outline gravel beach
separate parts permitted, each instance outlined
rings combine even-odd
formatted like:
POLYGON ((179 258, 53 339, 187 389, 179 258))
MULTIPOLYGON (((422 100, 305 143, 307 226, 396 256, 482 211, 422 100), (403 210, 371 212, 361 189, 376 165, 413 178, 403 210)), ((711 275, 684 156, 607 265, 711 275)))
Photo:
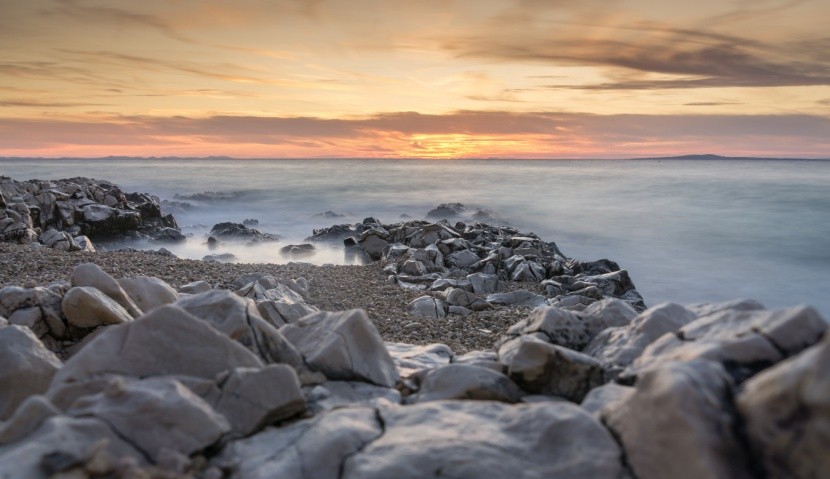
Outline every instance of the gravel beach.
MULTIPOLYGON (((407 304, 423 294, 387 284, 382 262, 361 266, 328 265, 320 266, 300 263, 284 264, 228 264, 176 258, 144 252, 113 251, 85 252, 66 252, 45 248, 35 251, 26 246, 0 242, 0 288, 11 285, 28 286, 44 285, 58 281, 69 280, 72 270, 78 264, 92 262, 116 278, 144 275, 158 277, 176 288, 194 281, 203 280, 214 286, 226 287, 239 276, 246 273, 263 272, 285 278, 305 277, 310 283, 308 303, 324 311, 340 311, 359 307, 366 311, 386 341, 416 344, 444 343, 459 355, 474 350, 491 349, 495 341, 515 322, 526 317, 531 309, 519 307, 502 308, 470 314, 466 317, 455 316, 437 320, 428 320, 407 313, 407 304)), ((538 284, 505 282, 506 290, 521 289, 542 292, 538 284)))

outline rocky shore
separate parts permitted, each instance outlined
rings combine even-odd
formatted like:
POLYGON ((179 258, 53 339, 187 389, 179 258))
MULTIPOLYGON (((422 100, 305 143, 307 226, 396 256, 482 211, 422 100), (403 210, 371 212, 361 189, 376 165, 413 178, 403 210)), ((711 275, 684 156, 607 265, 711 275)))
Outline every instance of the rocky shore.
POLYGON ((809 306, 770 311, 752 300, 690 305, 668 303, 647 307, 627 272, 610 259, 584 263, 565 256, 556 244, 506 226, 459 220, 463 205, 440 205, 428 218, 386 225, 374 219, 315 231, 310 241, 342 241, 376 261, 366 266, 256 265, 184 260, 151 252, 125 251, 93 252, 70 246, 80 236, 105 231, 85 215, 93 201, 112 209, 109 218, 127 215, 145 219, 112 233, 157 235, 176 223, 142 203, 75 179, 72 184, 86 186, 61 199, 38 198, 66 186, 4 187, 2 209, 18 226, 0 249, 0 477, 403 478, 506 478, 824 477, 830 464, 830 337, 827 322, 809 306), (51 247, 43 240, 49 230, 61 235, 70 247, 51 247), (72 215, 61 216, 58 202, 72 205, 72 215))

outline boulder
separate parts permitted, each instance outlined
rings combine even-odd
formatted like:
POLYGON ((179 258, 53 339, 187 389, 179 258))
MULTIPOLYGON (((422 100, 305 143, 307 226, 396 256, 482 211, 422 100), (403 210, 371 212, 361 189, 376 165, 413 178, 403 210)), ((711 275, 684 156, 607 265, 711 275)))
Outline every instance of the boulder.
POLYGON ((626 458, 635 476, 641 479, 662 478, 749 478, 753 477, 747 457, 735 432, 737 428, 736 419, 730 414, 733 380, 720 364, 709 361, 694 361, 686 363, 675 362, 648 369, 639 376, 634 392, 601 412, 603 420, 619 439, 625 451, 626 458))
POLYGON ((300 370, 304 369, 303 361, 296 349, 288 342, 278 330, 259 315, 255 304, 252 300, 241 298, 228 290, 213 290, 181 298, 174 304, 209 324, 218 331, 243 345, 255 354, 265 363, 286 363, 300 370))
POLYGON ((41 426, 45 420, 51 417, 60 415, 63 413, 45 397, 39 394, 30 396, 23 401, 17 408, 12 416, 6 422, 0 422, 0 446, 2 446, 13 443, 27 436, 41 426))
POLYGON ((10 325, 0 328, 0 421, 7 419, 12 415, 18 406, 30 396, 43 393, 47 390, 53 377, 62 366, 61 361, 40 342, 30 329, 14 325, 10 325))
POLYGON ((371 407, 391 407, 401 404, 401 394, 398 390, 357 381, 326 381, 321 384, 308 387, 306 395, 310 411, 315 414, 337 408, 362 406, 371 407))
POLYGON ((523 329, 522 334, 527 334, 539 332, 546 334, 550 342, 574 350, 581 350, 588 343, 589 335, 587 326, 579 316, 572 312, 555 307, 541 307, 534 310, 529 317, 527 326, 523 329))
POLYGON ((179 288, 179 293, 188 294, 195 294, 209 291, 213 288, 209 283, 200 280, 186 284, 180 287, 179 288))
POLYGON ((114 278, 105 272, 97 265, 93 263, 86 263, 78 265, 74 268, 71 276, 71 284, 73 287, 84 286, 92 287, 97 289, 114 300, 119 304, 134 318, 140 317, 143 313, 129 297, 114 278))
POLYGON ((501 284, 497 275, 493 274, 475 273, 467 276, 467 279, 470 283, 472 287, 472 291, 479 296, 483 296, 495 293, 501 290, 501 284))
POLYGON ((535 394, 559 396, 574 402, 581 402, 587 393, 593 388, 604 383, 601 364, 594 358, 566 348, 541 341, 530 335, 525 335, 505 343, 499 350, 500 361, 508 368, 508 376, 525 391, 535 394))
POLYGON ((185 242, 187 238, 181 233, 178 229, 169 227, 165 227, 160 229, 153 237, 153 241, 157 242, 166 243, 178 243, 185 242))
POLYGON ((155 309, 136 321, 106 328, 93 340, 68 360, 52 380, 49 397, 51 398, 65 386, 111 375, 120 375, 139 378, 158 376, 180 375, 211 379, 221 372, 240 367, 262 368, 263 364, 260 359, 242 345, 213 328, 208 323, 173 305, 166 305, 155 309))
POLYGON ((364 311, 355 309, 341 312, 321 312, 310 315, 297 322, 286 325, 279 330, 302 355, 306 364, 333 380, 359 380, 386 387, 394 387, 399 378, 396 368, 377 330, 364 311))
POLYGON ((597 419, 601 419, 602 411, 607 408, 616 407, 618 403, 628 399, 630 395, 634 394, 635 388, 614 383, 608 383, 590 390, 580 404, 581 407, 594 415, 597 419))
POLYGON ((203 449, 217 441, 222 435, 230 430, 227 420, 215 411, 201 398, 173 378, 126 379, 114 377, 103 392, 78 399, 69 411, 69 415, 81 418, 92 417, 104 421, 117 435, 147 454, 154 462, 158 462, 161 452, 166 449, 188 455, 203 449))
POLYGON ((72 288, 67 292, 62 301, 62 310, 70 325, 80 328, 93 328, 98 326, 120 324, 133 321, 133 317, 117 302, 94 287, 78 286, 72 288))
POLYGON ((408 397, 407 402, 411 404, 432 401, 454 399, 485 400, 515 403, 521 399, 522 393, 518 386, 504 375, 491 369, 467 364, 451 364, 422 371, 412 377, 418 387, 418 392, 408 397))
POLYGON ((578 406, 564 403, 513 405, 484 401, 434 401, 406 407, 383 409, 378 411, 384 430, 382 435, 345 460, 340 478, 349 479, 370 479, 444 477, 487 479, 555 477, 559 478, 620 477, 623 471, 619 448, 606 429, 578 406))
POLYGON ((447 260, 448 263, 455 268, 466 269, 470 268, 474 264, 482 259, 472 251, 468 249, 465 249, 460 251, 455 252, 448 255, 447 260))
POLYGON ((426 295, 417 298, 407 305, 407 309, 410 314, 421 317, 434 320, 440 319, 445 317, 447 313, 447 305, 443 300, 426 295))
POLYGON ((830 364, 830 335, 826 335, 820 343, 754 376, 745 383, 736 401, 754 457, 762 464, 768 478, 812 478, 823 477, 830 469, 830 457, 827 453, 830 448, 830 364))
MULTIPOLYGON (((34 308, 39 309, 41 321, 45 322, 51 335, 56 338, 62 338, 66 331, 65 319, 62 314, 61 306, 63 291, 60 295, 46 287, 25 288, 14 286, 8 286, 0 290, 0 315, 10 319, 16 311, 34 308)), ((30 317, 18 319, 27 323, 29 327, 33 326, 39 330, 42 326, 36 325, 38 321, 30 317)))
POLYGON ((638 314, 637 310, 628 302, 617 298, 606 298, 589 305, 578 314, 586 326, 589 337, 592 338, 607 328, 627 326, 638 314))
POLYGON ((348 407, 338 409, 279 428, 269 428, 250 437, 228 443, 211 463, 233 471, 233 477, 240 479, 275 478, 286 479, 340 479, 344 460, 359 452, 369 443, 384 433, 375 409, 366 407, 348 407))
POLYGON ((102 455, 114 463, 104 473, 115 473, 114 459, 129 460, 138 465, 146 465, 147 461, 142 453, 120 437, 102 421, 94 418, 76 418, 64 416, 57 416, 46 419, 41 426, 23 440, 0 447, 0 478, 39 478, 56 477, 58 473, 68 469, 93 463, 102 455))
POLYGON ((546 305, 547 303, 545 297, 526 290, 517 290, 508 292, 490 294, 486 296, 486 301, 491 304, 501 306, 506 306, 529 307, 533 308, 546 305))
POLYGON ((168 284, 159 278, 143 276, 132 277, 119 279, 118 283, 127 294, 142 311, 147 312, 154 308, 162 305, 174 303, 179 297, 178 293, 168 284))
POLYGON ((294 369, 286 365, 272 364, 262 369, 248 368, 238 368, 220 376, 221 394, 216 398, 208 398, 212 406, 228 420, 233 433, 242 436, 249 435, 269 423, 289 418, 305 410, 306 402, 300 387, 300 382, 294 369))

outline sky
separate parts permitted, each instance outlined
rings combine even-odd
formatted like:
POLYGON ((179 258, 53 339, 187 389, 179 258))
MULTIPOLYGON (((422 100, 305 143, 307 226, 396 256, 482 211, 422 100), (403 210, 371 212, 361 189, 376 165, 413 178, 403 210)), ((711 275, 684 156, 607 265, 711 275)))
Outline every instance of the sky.
POLYGON ((830 0, 259 0, 0 0, 0 156, 50 157, 151 156, 487 158, 615 158, 710 153, 733 156, 830 158, 830 0))

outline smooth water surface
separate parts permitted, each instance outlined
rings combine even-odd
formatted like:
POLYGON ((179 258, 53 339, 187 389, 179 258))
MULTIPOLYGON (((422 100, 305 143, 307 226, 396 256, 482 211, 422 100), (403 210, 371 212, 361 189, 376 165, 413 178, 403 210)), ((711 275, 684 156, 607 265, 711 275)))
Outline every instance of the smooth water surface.
MULTIPOLYGON (((149 192, 164 199, 205 191, 240 192, 237 200, 198 205, 194 210, 176 216, 185 233, 193 234, 186 244, 167 248, 180 256, 200 258, 207 254, 230 252, 246 262, 285 262, 291 260, 278 252, 282 245, 300 242, 316 227, 360 221, 370 215, 387 222, 398 222, 402 213, 419 219, 439 203, 454 202, 491 209, 524 231, 533 231, 548 241, 555 241, 567 255, 586 260, 608 257, 627 269, 649 305, 669 300, 684 303, 750 297, 772 307, 811 303, 830 319, 830 162, 781 160, 583 160, 559 161, 489 160, 226 160, 166 159, 156 160, 0 160, 0 174, 23 180, 32 178, 51 179, 80 176, 111 180, 127 191, 149 192), (259 230, 284 235, 287 241, 250 248, 228 245, 210 252, 203 240, 211 225, 223 221, 241 221, 247 217, 260 220, 259 230), (328 210, 348 216, 335 220, 314 215, 328 210)), ((329 248, 302 260, 318 264, 359 262, 339 248, 329 248)))

